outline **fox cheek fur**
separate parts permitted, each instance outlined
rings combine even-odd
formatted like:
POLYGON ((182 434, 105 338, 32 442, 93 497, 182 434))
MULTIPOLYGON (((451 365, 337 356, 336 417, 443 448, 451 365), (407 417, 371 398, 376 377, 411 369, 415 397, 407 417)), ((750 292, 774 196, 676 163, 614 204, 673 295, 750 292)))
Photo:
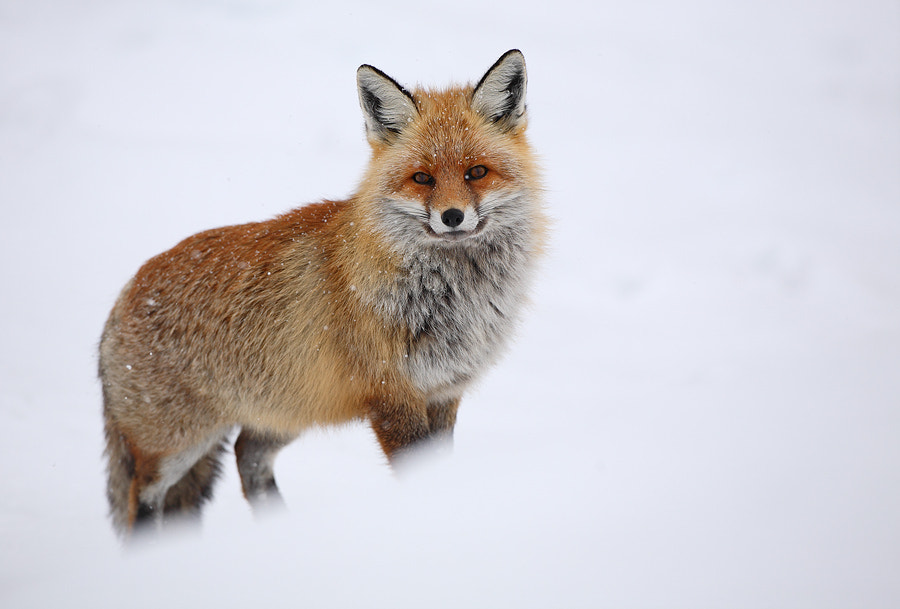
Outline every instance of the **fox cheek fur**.
POLYGON ((170 516, 196 516, 211 494, 228 434, 240 427, 234 449, 244 494, 254 507, 281 502, 272 467, 276 453, 308 427, 366 419, 392 465, 420 443, 451 438, 462 393, 497 359, 514 331, 545 236, 539 176, 526 136, 526 74, 523 54, 513 49, 502 56, 475 86, 409 91, 377 69, 364 64, 357 72, 359 99, 373 156, 357 192, 347 200, 310 204, 267 221, 215 229, 194 235, 144 264, 124 288, 110 314, 101 339, 99 370, 103 389, 109 500, 114 527, 124 538, 137 528, 159 527, 170 516))

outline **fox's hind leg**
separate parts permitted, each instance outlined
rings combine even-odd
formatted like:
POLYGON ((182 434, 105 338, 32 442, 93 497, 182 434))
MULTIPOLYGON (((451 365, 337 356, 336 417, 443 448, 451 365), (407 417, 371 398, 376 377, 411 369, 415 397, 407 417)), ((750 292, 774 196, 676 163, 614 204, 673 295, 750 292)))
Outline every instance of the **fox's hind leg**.
POLYGON ((275 457, 282 448, 293 441, 294 437, 278 436, 243 428, 235 443, 235 454, 244 495, 255 511, 263 508, 283 506, 283 501, 275 481, 273 467, 275 457))
POLYGON ((171 517, 185 518, 199 520, 201 509, 204 503, 212 497, 213 487, 221 471, 221 457, 226 449, 222 438, 203 456, 167 491, 164 506, 164 517, 167 521, 171 517))
POLYGON ((189 515, 198 511, 204 499, 209 496, 213 480, 218 471, 218 460, 223 433, 215 433, 203 441, 178 452, 164 455, 142 454, 133 450, 134 471, 129 492, 128 509, 129 528, 135 533, 162 528, 164 515, 173 515, 178 512, 189 515), (173 490, 171 501, 167 498, 173 490))

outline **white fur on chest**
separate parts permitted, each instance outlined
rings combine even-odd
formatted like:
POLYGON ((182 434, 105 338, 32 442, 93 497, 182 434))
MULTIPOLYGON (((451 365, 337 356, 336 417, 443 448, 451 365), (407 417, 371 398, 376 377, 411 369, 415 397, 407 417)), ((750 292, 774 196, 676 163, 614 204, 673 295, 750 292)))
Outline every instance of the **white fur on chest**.
POLYGON ((524 303, 531 263, 529 252, 521 235, 496 235, 489 241, 476 241, 461 247, 434 246, 405 255, 401 275, 388 293, 382 295, 382 301, 390 317, 409 329, 410 338, 405 366, 414 385, 428 395, 447 397, 459 396, 465 388, 495 362, 510 339, 524 303))

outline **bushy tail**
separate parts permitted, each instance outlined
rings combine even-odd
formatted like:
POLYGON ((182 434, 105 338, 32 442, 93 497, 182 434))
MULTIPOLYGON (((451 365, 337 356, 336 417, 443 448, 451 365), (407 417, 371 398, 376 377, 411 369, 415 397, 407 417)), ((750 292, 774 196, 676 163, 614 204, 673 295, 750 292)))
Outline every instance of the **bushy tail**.
POLYGON ((105 454, 108 460, 107 467, 107 497, 110 508, 110 514, 115 531, 122 538, 126 537, 129 527, 129 496, 135 472, 135 460, 123 433, 117 429, 115 425, 107 419, 105 427, 106 439, 106 445, 105 454))

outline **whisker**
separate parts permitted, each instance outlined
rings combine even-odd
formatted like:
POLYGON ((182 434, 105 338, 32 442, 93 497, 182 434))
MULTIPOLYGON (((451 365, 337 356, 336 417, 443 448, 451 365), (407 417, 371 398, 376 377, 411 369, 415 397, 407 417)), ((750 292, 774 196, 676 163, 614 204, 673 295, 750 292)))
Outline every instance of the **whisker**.
POLYGON ((427 211, 420 203, 404 199, 386 198, 384 201, 389 207, 406 215, 411 216, 423 222, 428 222, 428 215, 427 211))

